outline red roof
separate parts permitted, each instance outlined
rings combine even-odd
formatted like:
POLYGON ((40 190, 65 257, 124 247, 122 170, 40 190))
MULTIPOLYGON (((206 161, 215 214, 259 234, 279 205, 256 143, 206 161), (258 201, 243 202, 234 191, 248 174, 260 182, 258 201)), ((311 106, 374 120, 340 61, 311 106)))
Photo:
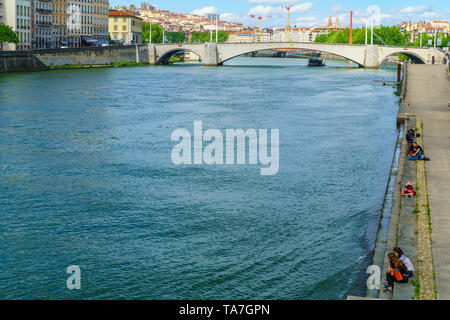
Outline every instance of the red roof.
POLYGON ((139 17, 124 11, 115 10, 111 10, 110 8, 109 12, 109 16, 119 16, 132 17, 137 18, 142 20, 143 19, 139 17))

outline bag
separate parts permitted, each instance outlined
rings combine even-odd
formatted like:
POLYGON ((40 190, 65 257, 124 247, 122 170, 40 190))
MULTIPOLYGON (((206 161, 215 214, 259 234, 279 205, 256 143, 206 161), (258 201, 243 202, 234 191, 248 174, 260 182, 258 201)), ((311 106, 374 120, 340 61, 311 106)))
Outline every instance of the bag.
POLYGON ((403 277, 401 273, 398 268, 395 268, 394 272, 394 276, 397 281, 402 281, 403 279, 403 277))

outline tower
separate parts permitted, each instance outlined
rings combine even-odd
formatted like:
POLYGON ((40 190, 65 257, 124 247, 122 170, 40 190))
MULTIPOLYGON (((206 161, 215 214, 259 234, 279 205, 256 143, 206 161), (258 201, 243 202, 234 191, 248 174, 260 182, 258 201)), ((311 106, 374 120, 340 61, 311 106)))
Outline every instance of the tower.
POLYGON ((336 18, 336 22, 335 25, 338 26, 340 26, 339 20, 339 16, 337 14, 336 18))
POLYGON ((331 16, 329 16, 328 23, 327 27, 328 25, 328 27, 332 26, 332 20, 331 16))

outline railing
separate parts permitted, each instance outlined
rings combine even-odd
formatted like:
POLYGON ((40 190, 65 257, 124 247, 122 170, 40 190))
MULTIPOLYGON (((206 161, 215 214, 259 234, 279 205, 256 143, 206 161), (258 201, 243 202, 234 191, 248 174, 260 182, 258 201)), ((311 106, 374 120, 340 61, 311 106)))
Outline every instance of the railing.
POLYGON ((52 22, 42 21, 35 21, 36 26, 37 25, 41 25, 50 26, 52 25, 52 22))
POLYGON ((37 12, 43 14, 52 14, 52 11, 48 9, 43 9, 40 8, 36 9, 37 12))

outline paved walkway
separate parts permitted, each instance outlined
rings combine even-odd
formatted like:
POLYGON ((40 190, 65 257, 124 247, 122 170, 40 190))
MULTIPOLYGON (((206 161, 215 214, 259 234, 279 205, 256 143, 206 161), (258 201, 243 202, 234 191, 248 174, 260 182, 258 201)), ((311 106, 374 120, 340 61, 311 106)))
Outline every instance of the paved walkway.
POLYGON ((437 299, 450 299, 450 167, 450 106, 450 82, 444 65, 408 65, 408 76, 406 96, 406 112, 416 114, 422 118, 424 138, 423 146, 426 154, 432 160, 426 163, 427 185, 431 212, 433 261, 436 274, 437 299))

